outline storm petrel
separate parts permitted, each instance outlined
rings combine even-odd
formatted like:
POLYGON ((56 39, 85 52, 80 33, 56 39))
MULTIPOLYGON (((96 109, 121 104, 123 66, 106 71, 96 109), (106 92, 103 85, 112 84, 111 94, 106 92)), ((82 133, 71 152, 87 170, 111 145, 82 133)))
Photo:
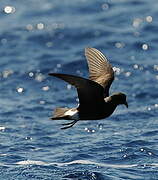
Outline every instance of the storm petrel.
POLYGON ((54 76, 63 80, 76 87, 78 95, 79 100, 79 104, 77 107, 73 108, 56 108, 54 114, 54 116, 50 119, 55 120, 59 120, 63 119, 68 120, 74 120, 68 123, 63 124, 61 125, 65 126, 60 129, 66 129, 71 127, 77 122, 80 120, 97 120, 105 118, 109 116, 113 113, 117 106, 117 105, 124 104, 127 108, 128 106, 125 94, 120 92, 118 93, 114 93, 113 95, 109 96, 109 89, 114 79, 114 72, 112 67, 105 56, 98 50, 94 48, 85 48, 85 54, 87 61, 89 69, 89 79, 83 78, 78 76, 65 74, 55 73, 49 73, 50 76, 54 76))

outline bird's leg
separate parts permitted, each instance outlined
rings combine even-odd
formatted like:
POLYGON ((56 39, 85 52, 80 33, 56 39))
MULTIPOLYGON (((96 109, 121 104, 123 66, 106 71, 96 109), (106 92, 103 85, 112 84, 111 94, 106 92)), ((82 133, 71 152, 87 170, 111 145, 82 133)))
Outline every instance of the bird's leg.
POLYGON ((62 129, 66 129, 70 128, 75 124, 77 124, 75 123, 79 120, 75 120, 69 123, 63 124, 61 125, 67 125, 67 126, 60 128, 62 129))
POLYGON ((75 121, 70 121, 72 122, 66 123, 60 124, 64 126, 70 125, 75 121))

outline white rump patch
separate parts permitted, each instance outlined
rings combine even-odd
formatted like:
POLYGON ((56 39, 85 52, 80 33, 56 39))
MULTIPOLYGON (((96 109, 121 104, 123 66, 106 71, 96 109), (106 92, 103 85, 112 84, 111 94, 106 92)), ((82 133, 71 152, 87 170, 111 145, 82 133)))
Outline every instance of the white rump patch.
POLYGON ((75 120, 79 120, 79 117, 78 110, 75 110, 71 109, 67 111, 63 114, 67 116, 68 116, 72 119, 75 120))

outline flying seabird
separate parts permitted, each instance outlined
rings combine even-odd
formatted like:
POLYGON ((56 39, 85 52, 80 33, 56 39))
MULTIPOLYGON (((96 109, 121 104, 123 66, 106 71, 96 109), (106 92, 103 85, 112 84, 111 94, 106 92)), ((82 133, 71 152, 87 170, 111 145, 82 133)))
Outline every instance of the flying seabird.
POLYGON ((63 124, 61 125, 65 126, 60 129, 66 129, 71 127, 77 122, 80 120, 97 120, 106 118, 110 116, 114 111, 118 105, 123 104, 128 108, 128 105, 126 100, 126 96, 125 94, 120 92, 112 94, 113 95, 109 96, 109 89, 114 79, 114 72, 112 67, 105 56, 98 50, 94 48, 85 48, 85 54, 87 61, 89 69, 89 79, 73 75, 56 73, 49 73, 50 76, 54 76, 63 80, 76 87, 78 95, 79 100, 79 104, 77 107, 73 108, 57 108, 55 109, 53 117, 50 118, 53 120, 59 120, 63 119, 68 120, 74 120, 68 123, 63 124))

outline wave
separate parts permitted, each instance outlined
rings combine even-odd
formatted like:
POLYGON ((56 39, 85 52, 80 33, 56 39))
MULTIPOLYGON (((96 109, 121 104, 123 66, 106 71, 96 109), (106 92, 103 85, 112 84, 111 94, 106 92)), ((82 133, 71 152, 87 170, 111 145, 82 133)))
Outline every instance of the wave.
POLYGON ((51 163, 49 163, 42 161, 27 160, 25 161, 20 161, 15 163, 14 165, 40 165, 49 166, 53 165, 54 166, 58 166, 62 167, 63 166, 67 166, 76 164, 89 165, 94 165, 99 167, 116 168, 122 169, 126 168, 141 167, 158 167, 158 163, 144 164, 113 164, 101 163, 89 160, 76 160, 68 162, 60 163, 55 162, 51 163))

